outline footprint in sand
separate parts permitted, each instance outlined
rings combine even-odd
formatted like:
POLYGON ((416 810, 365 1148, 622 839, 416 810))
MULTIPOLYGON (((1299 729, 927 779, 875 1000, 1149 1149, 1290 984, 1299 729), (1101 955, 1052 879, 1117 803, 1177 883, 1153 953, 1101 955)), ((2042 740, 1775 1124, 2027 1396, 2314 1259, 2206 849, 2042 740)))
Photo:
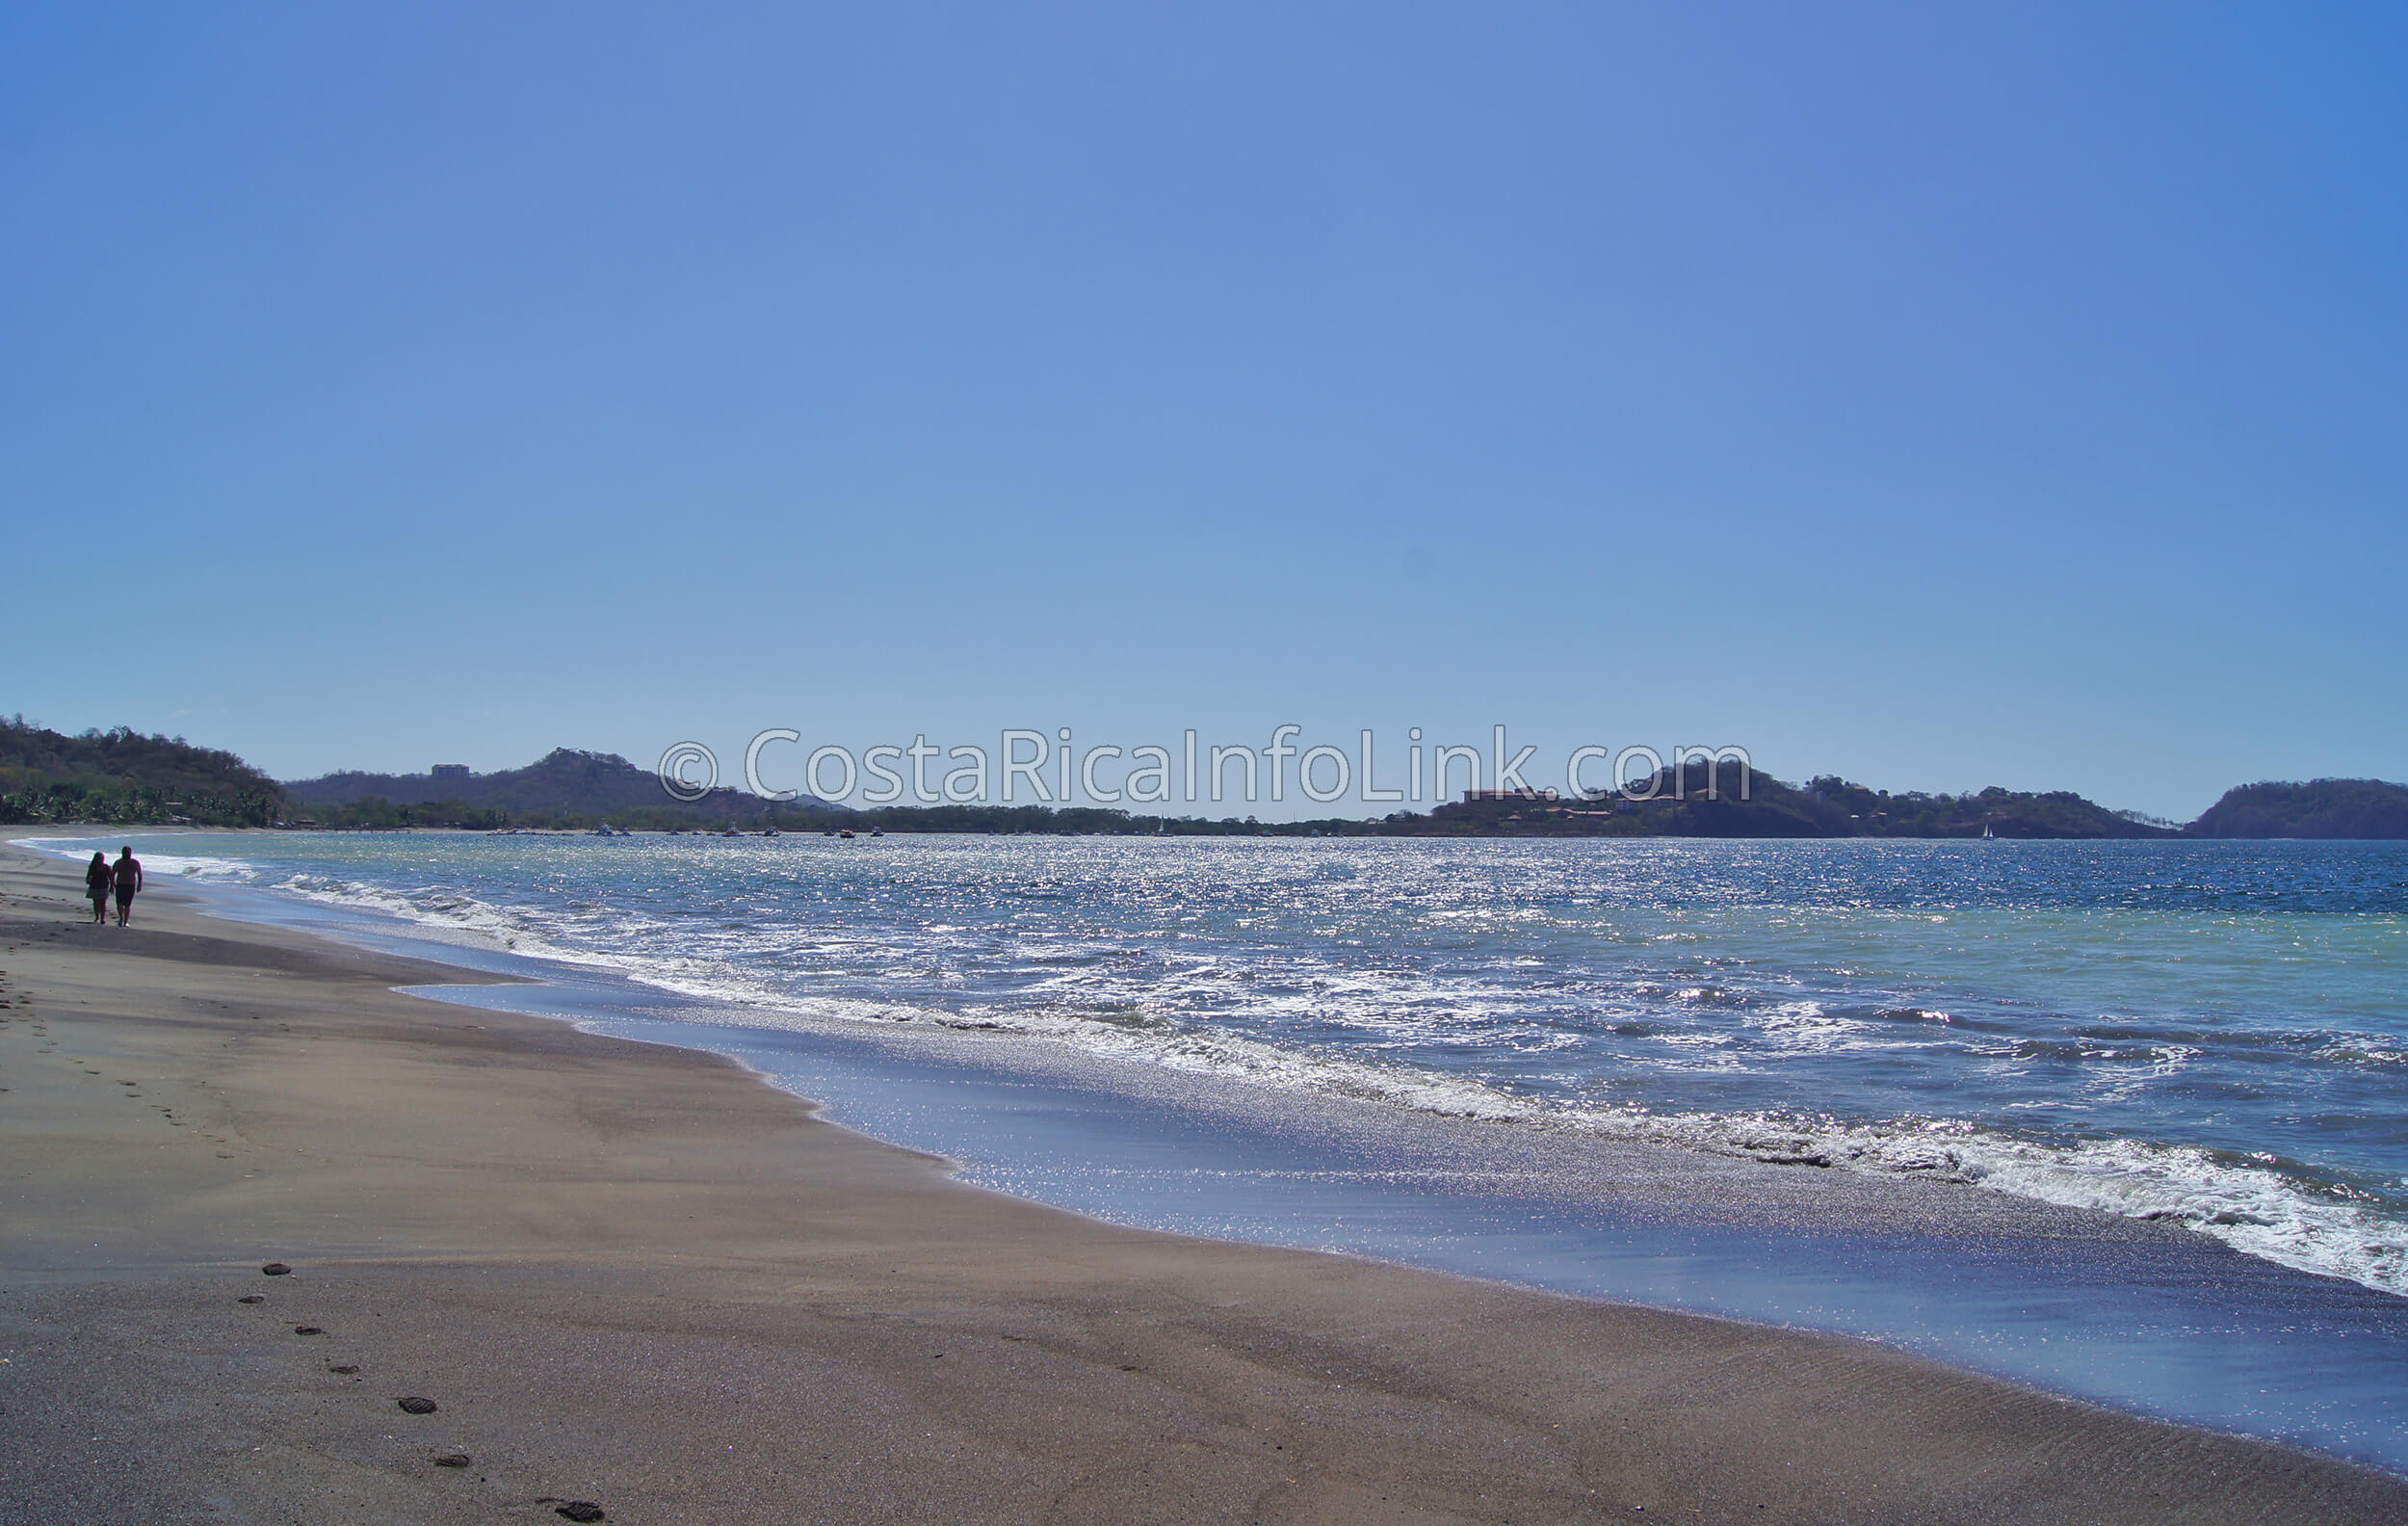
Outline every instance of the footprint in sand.
POLYGON ((328 1370, 331 1374, 346 1376, 351 1376, 358 1374, 360 1369, 356 1364, 343 1363, 329 1365, 328 1370))
POLYGON ((435 1412, 438 1407, 433 1400, 418 1396, 397 1398, 397 1406, 406 1412, 416 1415, 421 1415, 435 1412))
POLYGON ((432 1460, 434 1466, 460 1469, 470 1466, 472 1460, 468 1455, 455 1452, 435 1456, 432 1460))

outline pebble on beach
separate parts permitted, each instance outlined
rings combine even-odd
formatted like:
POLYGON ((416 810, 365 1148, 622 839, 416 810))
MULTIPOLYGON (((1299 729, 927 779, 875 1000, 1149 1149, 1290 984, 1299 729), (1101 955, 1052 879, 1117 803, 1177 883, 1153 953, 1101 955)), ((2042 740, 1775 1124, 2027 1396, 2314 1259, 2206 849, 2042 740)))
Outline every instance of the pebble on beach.
POLYGON ((435 1412, 438 1407, 433 1400, 418 1396, 409 1396, 397 1399, 397 1406, 406 1412, 413 1414, 426 1414, 435 1412))

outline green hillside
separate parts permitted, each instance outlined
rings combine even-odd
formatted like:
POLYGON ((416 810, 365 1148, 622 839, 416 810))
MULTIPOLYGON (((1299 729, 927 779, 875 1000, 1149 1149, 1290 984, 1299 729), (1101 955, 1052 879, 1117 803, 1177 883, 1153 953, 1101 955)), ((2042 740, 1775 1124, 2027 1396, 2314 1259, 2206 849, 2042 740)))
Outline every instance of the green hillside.
POLYGON ((1652 798, 1480 800, 1440 805, 1426 816, 1400 813, 1384 824, 1390 833, 1405 835, 1682 836, 1727 837, 1982 837, 2008 839, 2088 839, 2170 837, 2183 830, 2175 825, 2099 805, 2071 792, 2020 793, 1996 787, 1963 795, 1882 792, 1828 775, 1795 787, 1759 771, 1748 776, 1743 795, 1730 764, 1713 774, 1700 762, 1665 770, 1650 782, 1652 798))
POLYGON ((285 785, 296 815, 328 827, 463 826, 582 827, 606 821, 615 826, 667 829, 737 824, 755 828, 792 825, 809 813, 831 808, 808 795, 781 805, 744 792, 721 787, 692 802, 678 802, 666 793, 657 775, 616 754, 558 748, 536 762, 517 769, 448 776, 344 772, 285 785))
POLYGON ((479 775, 340 773, 282 785, 229 752, 124 727, 67 736, 17 718, 0 718, 0 823, 258 826, 285 823, 337 828, 615 826, 662 829, 725 827, 913 831, 1430 836, 1967 837, 2078 839, 2190 837, 2408 839, 2408 786, 2366 778, 2238 786, 2188 827, 2105 807, 2068 791, 2018 792, 1996 787, 1962 795, 1881 792, 1828 775, 1795 786, 1755 772, 1742 795, 1727 764, 1718 777, 1697 763, 1654 778, 1654 798, 1555 799, 1531 795, 1460 802, 1380 818, 1263 823, 1247 818, 1160 817, 1114 808, 981 805, 851 809, 806 796, 781 804, 727 788, 688 803, 668 799, 654 774, 615 754, 560 748, 526 767, 479 775))
POLYGON ((0 719, 0 822, 18 824, 102 822, 115 824, 263 826, 277 820, 284 798, 283 787, 234 754, 159 735, 144 736, 125 727, 68 735, 26 723, 21 716, 0 719))
POLYGON ((2408 839, 2408 786, 2375 779, 2327 779, 2299 783, 2264 782, 2238 787, 2228 792, 2188 829, 2195 835, 2223 838, 2408 839))

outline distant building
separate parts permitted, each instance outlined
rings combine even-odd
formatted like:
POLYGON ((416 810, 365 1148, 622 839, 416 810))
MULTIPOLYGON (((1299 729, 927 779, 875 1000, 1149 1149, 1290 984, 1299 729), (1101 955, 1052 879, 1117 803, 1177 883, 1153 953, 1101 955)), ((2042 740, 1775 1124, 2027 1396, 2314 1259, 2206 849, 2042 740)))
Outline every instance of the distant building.
POLYGON ((1506 802, 1525 802, 1538 801, 1556 802, 1560 796, 1553 787, 1534 789, 1526 786, 1520 789, 1506 790, 1467 789, 1464 794, 1464 804, 1506 802))
POLYGON ((449 779, 463 780, 471 776, 469 765, 451 763, 432 765, 431 772, 432 777, 438 780, 449 779))

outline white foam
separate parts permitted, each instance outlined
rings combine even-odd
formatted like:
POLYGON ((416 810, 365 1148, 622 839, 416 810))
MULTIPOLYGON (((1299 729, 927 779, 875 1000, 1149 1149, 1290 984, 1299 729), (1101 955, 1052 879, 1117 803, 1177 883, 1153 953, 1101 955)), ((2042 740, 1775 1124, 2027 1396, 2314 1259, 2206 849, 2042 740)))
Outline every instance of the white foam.
POLYGON ((258 879, 258 873, 254 866, 238 860, 201 855, 184 855, 154 853, 142 859, 146 873, 175 875, 210 882, 230 883, 252 883, 258 879))
MULTIPOLYGON (((257 881, 257 867, 242 860, 195 855, 175 855, 153 851, 140 857, 146 875, 175 875, 213 882, 249 883, 257 881)), ((34 850, 50 856, 80 861, 87 860, 102 839, 30 838, 12 840, 11 845, 34 850)))

